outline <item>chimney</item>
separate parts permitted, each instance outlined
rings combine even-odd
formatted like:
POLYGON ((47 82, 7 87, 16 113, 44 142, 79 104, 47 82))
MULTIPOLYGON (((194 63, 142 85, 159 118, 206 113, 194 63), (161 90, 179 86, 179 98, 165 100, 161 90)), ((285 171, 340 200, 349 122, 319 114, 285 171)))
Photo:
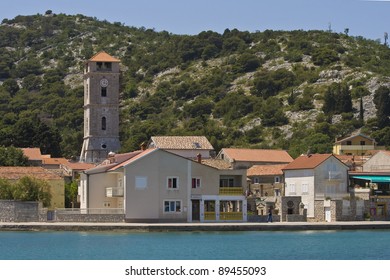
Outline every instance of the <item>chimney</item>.
POLYGON ((144 151, 145 151, 147 147, 147 143, 146 142, 142 142, 140 146, 141 150, 144 151))
POLYGON ((197 155, 197 161, 198 163, 202 163, 202 156, 199 152, 197 155))
POLYGON ((108 160, 110 164, 113 163, 115 163, 115 156, 116 154, 115 153, 111 151, 111 152, 108 153, 108 160))

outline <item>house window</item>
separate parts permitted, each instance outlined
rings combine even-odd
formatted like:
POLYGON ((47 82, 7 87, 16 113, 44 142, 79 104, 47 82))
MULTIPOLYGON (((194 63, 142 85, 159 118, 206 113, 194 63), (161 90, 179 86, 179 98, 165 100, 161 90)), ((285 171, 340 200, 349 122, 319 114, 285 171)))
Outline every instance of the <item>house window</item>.
POLYGON ((201 186, 201 179, 199 178, 192 178, 192 187, 193 189, 200 188, 201 186))
POLYGON ((168 177, 167 180, 167 188, 170 189, 178 189, 179 185, 178 187, 178 177, 168 177))
POLYGON ((140 176, 136 176, 135 179, 135 189, 140 190, 146 189, 147 187, 147 177, 140 176))
POLYGON ((302 194, 308 194, 309 192, 308 183, 307 182, 303 182, 302 185, 302 194))
POLYGON ((291 183, 288 185, 289 193, 290 194, 295 194, 296 193, 295 184, 296 183, 291 183))
POLYGON ((365 146, 366 142, 365 144, 365 141, 360 141, 360 145, 363 146, 365 146))
POLYGON ((274 181, 276 183, 280 183, 280 177, 279 176, 275 176, 274 181))
POLYGON ((220 187, 234 187, 234 178, 221 178, 220 181, 220 187))
POLYGON ((107 97, 107 87, 101 87, 101 96, 103 97, 107 97))
POLYGON ((256 184, 260 183, 260 181, 259 177, 254 177, 254 183, 256 184))
POLYGON ((106 117, 102 117, 101 122, 101 128, 102 130, 106 130, 106 117))
POLYGON ((352 145, 352 142, 351 141, 347 141, 346 144, 347 145, 352 145))
POLYGON ((164 213, 180 213, 181 211, 181 201, 164 201, 164 213))

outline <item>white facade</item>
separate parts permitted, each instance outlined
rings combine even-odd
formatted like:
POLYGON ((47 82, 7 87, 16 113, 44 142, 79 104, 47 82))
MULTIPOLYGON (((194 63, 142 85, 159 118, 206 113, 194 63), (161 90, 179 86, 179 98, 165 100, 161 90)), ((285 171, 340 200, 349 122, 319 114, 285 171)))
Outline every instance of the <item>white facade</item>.
POLYGON ((300 196, 307 210, 307 217, 314 217, 315 215, 314 200, 325 200, 329 199, 338 200, 346 196, 349 196, 348 189, 348 167, 333 156, 332 156, 314 168, 288 170, 284 170, 285 180, 285 196, 300 196))
POLYGON ((368 161, 363 164, 363 172, 390 172, 390 151, 379 151, 379 152, 372 156, 368 161))
POLYGON ((175 222, 238 221, 247 221, 247 204, 243 189, 246 182, 246 170, 219 170, 159 149, 147 150, 120 165, 111 164, 106 167, 99 167, 84 172, 81 177, 79 192, 81 205, 83 209, 92 208, 123 209, 126 221, 131 222, 146 222, 169 221, 175 222), (220 181, 227 177, 232 184, 231 188, 222 188, 225 193, 221 194, 220 181), (238 192, 228 193, 230 189, 238 192))

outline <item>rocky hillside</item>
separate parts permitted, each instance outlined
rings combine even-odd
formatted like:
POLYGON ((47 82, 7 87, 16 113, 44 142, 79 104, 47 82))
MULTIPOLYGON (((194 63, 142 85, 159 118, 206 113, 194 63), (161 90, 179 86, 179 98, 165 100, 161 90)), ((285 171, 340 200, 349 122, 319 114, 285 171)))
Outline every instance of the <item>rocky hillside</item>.
POLYGON ((228 146, 275 148, 288 149, 294 157, 310 148, 314 152, 329 152, 335 138, 360 130, 379 139, 380 144, 390 145, 390 129, 377 124, 377 107, 374 101, 376 91, 381 87, 390 88, 390 52, 388 47, 375 41, 322 31, 267 31, 253 33, 226 29, 223 34, 206 31, 195 36, 175 35, 166 31, 158 32, 149 29, 124 26, 120 23, 110 23, 79 15, 56 15, 48 11, 45 15, 19 16, 13 19, 3 19, 0 29, 0 145, 29 146, 40 146, 43 152, 70 157, 79 155, 82 142, 83 101, 82 74, 83 62, 102 49, 122 60, 121 140, 124 151, 135 149, 152 135, 206 135, 217 149, 228 146))

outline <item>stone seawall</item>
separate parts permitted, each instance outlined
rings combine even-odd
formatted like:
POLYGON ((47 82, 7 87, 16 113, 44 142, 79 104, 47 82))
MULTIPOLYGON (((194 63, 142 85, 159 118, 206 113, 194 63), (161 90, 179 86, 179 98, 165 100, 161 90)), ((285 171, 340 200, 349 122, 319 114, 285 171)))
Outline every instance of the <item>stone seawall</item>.
POLYGON ((296 223, 278 222, 280 223, 224 223, 202 224, 198 223, 162 224, 149 224, 115 223, 0 223, 0 231, 113 231, 136 232, 183 232, 206 231, 295 231, 318 230, 390 230, 390 222, 345 222, 323 223, 296 223))

